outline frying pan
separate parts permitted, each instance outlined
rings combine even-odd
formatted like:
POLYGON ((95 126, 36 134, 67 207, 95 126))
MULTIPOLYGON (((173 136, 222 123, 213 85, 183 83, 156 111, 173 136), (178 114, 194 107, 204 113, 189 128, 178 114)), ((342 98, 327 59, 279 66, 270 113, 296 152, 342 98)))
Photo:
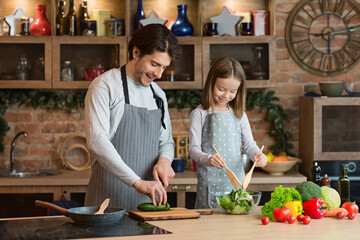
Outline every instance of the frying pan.
POLYGON ((71 218, 76 224, 87 225, 100 225, 118 223, 125 213, 125 209, 112 207, 108 207, 103 214, 93 214, 99 210, 99 206, 79 207, 67 209, 63 208, 51 203, 38 200, 36 200, 35 205, 40 207, 49 208, 71 218))

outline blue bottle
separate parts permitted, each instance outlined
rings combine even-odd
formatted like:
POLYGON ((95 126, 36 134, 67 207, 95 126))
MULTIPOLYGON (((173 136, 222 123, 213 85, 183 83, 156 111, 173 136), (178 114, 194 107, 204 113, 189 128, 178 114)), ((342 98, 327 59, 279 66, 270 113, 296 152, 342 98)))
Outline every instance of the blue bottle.
POLYGON ((145 19, 145 15, 142 4, 142 0, 138 0, 138 5, 137 10, 134 17, 134 31, 140 28, 141 26, 140 20, 143 19, 145 19))
POLYGON ((178 16, 176 20, 173 25, 172 24, 171 31, 177 36, 190 36, 192 35, 194 30, 192 25, 189 21, 186 14, 187 9, 187 5, 179 5, 177 6, 178 12, 178 16))

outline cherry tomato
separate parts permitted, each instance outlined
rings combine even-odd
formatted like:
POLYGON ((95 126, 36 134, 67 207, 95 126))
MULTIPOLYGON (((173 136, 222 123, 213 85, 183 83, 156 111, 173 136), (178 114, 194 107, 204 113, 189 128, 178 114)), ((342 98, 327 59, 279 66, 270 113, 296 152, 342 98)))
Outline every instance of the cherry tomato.
POLYGON ((296 218, 298 222, 302 222, 304 215, 300 214, 296 217, 296 218))
POLYGON ((359 208, 355 203, 345 202, 347 203, 343 203, 341 207, 346 209, 348 212, 349 213, 354 213, 355 215, 359 212, 359 208))
POLYGON ((291 213, 289 209, 287 208, 277 208, 273 211, 273 215, 276 221, 281 222, 286 222, 288 217, 289 217, 291 213))
POLYGON ((349 215, 347 215, 350 220, 353 220, 355 217, 355 213, 353 212, 349 213, 347 214, 349 215))
POLYGON ((336 217, 339 219, 343 219, 345 216, 344 212, 340 211, 336 214, 336 217))
POLYGON ((261 220, 262 224, 265 225, 269 224, 269 222, 270 222, 268 217, 263 217, 261 220))
POLYGON ((308 216, 304 216, 302 220, 303 224, 307 225, 311 222, 311 218, 308 216))
POLYGON ((291 217, 290 215, 287 219, 287 221, 289 224, 293 224, 296 220, 295 217, 291 215, 291 217))

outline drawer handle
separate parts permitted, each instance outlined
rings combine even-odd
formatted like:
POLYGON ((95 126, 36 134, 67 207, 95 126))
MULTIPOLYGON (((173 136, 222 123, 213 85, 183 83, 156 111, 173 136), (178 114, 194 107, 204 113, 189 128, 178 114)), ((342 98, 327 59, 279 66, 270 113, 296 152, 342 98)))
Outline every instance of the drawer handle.
POLYGON ((192 186, 188 185, 185 187, 185 191, 188 191, 186 192, 191 191, 191 187, 192 186))
POLYGON ((176 185, 172 187, 172 191, 176 191, 178 189, 177 185, 176 185))

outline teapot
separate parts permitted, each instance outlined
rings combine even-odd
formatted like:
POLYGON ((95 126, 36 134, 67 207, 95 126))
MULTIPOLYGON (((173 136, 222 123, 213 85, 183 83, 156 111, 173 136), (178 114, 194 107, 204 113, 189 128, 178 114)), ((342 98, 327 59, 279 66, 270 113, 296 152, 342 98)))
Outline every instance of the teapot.
POLYGON ((98 66, 92 67, 88 69, 88 71, 84 68, 82 68, 83 73, 85 81, 91 81, 97 77, 105 72, 105 68, 100 65, 98 66))

